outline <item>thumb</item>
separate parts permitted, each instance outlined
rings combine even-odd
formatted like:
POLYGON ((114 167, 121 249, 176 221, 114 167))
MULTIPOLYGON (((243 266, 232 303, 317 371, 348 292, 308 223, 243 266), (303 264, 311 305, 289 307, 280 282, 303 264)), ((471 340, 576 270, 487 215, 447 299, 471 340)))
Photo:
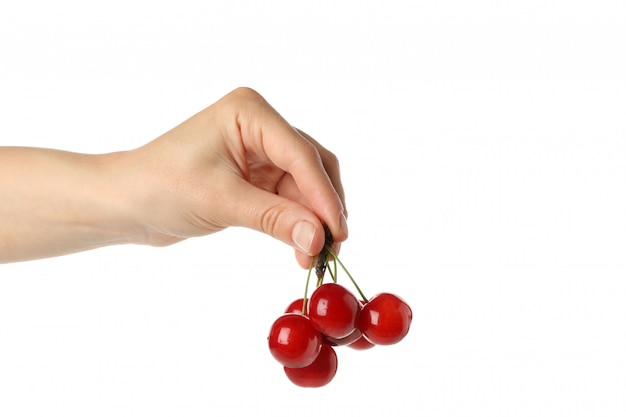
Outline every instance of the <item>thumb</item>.
POLYGON ((226 205, 227 209, 225 214, 227 223, 234 226, 241 226, 267 234, 291 246, 298 251, 309 256, 317 255, 323 247, 325 240, 324 230, 321 221, 311 210, 304 205, 256 187, 243 180, 229 190, 230 204, 226 205))

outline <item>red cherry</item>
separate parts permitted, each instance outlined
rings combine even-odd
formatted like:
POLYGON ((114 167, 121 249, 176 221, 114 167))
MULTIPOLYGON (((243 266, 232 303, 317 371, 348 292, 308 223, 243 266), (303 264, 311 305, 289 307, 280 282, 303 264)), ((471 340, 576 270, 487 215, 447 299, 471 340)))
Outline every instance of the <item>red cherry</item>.
POLYGON ((323 344, 320 353, 313 363, 308 366, 299 368, 294 368, 284 367, 284 372, 291 382, 301 387, 317 388, 328 384, 333 379, 336 374, 338 362, 336 353, 330 345, 323 344))
POLYGON ((272 325, 268 339, 269 348, 271 353, 278 362, 285 366, 296 368, 307 366, 311 364, 317 357, 322 347, 322 338, 320 333, 315 329, 310 321, 307 317, 300 314, 290 313, 286 313, 277 319, 272 325))
POLYGON ((302 314, 304 298, 301 298, 294 301, 289 305, 285 311, 285 313, 293 313, 302 314))
POLYGON ((359 321, 359 327, 365 337, 372 343, 376 345, 389 345, 397 343, 405 337, 409 330, 412 319, 412 311, 408 304, 398 296, 388 293, 381 293, 371 298, 367 304, 362 309, 359 321))
POLYGON ((361 331, 356 327, 353 332, 346 336, 342 338, 331 338, 327 336, 322 335, 323 342, 331 346, 340 346, 349 345, 357 340, 362 337, 361 331))
POLYGON ((314 327, 326 336, 335 339, 341 339, 351 334, 356 328, 361 307, 356 297, 344 287, 334 283, 328 283, 322 285, 315 290, 308 301, 308 314, 314 327))
MULTIPOLYGON (((358 350, 366 350, 375 346, 365 338, 359 328, 355 329, 354 334, 358 334, 358 337, 354 338, 349 343, 348 341, 347 346, 353 349, 358 350)), ((366 304, 364 300, 360 300, 361 307, 366 304)))
POLYGON ((346 346, 348 347, 357 350, 366 350, 371 348, 375 346, 362 335, 358 338, 358 339, 351 343, 346 346))

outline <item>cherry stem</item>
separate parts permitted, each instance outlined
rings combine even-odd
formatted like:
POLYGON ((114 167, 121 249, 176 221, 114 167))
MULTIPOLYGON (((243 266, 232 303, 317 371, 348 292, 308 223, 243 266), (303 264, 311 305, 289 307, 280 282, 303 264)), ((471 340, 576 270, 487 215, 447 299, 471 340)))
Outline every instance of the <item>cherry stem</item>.
MULTIPOLYGON (((337 283, 337 269, 336 262, 333 257, 334 269, 334 271, 329 268, 328 267, 328 271, 332 279, 335 284, 337 283)), ((330 255, 329 253, 329 257, 330 259, 330 255)))
POLYGON ((311 274, 312 271, 316 262, 317 257, 312 257, 311 263, 309 268, 305 286, 305 288, 302 306, 302 315, 305 316, 306 314, 306 307, 308 298, 308 290, 311 274))
POLYGON ((334 260, 336 260, 348 276, 365 303, 369 302, 367 298, 364 294, 354 279, 345 266, 341 261, 336 254, 329 245, 326 245, 326 248, 330 254, 331 255, 333 256, 334 260))
POLYGON ((331 271, 328 269, 328 265, 331 254, 327 252, 324 254, 321 252, 322 253, 318 254, 316 259, 320 259, 318 258, 323 255, 325 256, 323 264, 323 269, 324 273, 320 275, 318 270, 315 271, 318 273, 318 280, 317 278, 316 288, 320 287, 323 283, 327 269, 331 276, 332 280, 336 283, 336 276, 337 275, 333 276, 331 271))

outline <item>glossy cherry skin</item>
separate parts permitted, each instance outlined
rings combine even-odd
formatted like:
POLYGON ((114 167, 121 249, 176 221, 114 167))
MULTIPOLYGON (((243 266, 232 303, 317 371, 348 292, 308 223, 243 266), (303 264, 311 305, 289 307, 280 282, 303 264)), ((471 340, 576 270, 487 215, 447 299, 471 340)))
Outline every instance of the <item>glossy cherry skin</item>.
MULTIPOLYGON (((351 347, 356 350, 364 350, 375 346, 372 344, 363 337, 362 333, 358 327, 356 327, 353 332, 346 336, 342 338, 332 338, 322 334, 323 343, 327 344, 334 347, 337 346, 347 346, 351 347)), ((297 301, 293 301, 292 305, 295 309, 298 305, 297 301)), ((366 303, 364 301, 360 301, 360 305, 362 306, 366 303)), ((299 303, 300 307, 301 307, 301 302, 299 303)))
POLYGON ((317 357, 322 347, 322 336, 313 326, 308 318, 300 314, 290 313, 286 313, 278 318, 271 327, 268 342, 269 348, 271 353, 276 360, 284 366, 295 368, 305 367, 311 364, 317 357))
POLYGON ((331 338, 327 336, 322 335, 323 342, 331 346, 340 346, 349 345, 358 340, 362 335, 361 331, 357 328, 355 328, 354 331, 347 336, 338 339, 336 338, 331 338))
POLYGON ((365 350, 373 348, 375 345, 373 344, 369 341, 362 335, 360 337, 351 343, 346 346, 355 350, 365 350))
POLYGON ((285 313, 293 313, 302 314, 303 308, 303 304, 304 298, 300 298, 295 300, 289 305, 285 311, 285 313))
POLYGON ((300 368, 294 368, 284 367, 285 373, 291 382, 301 387, 318 388, 328 384, 336 375, 338 363, 336 353, 332 347, 323 343, 320 353, 313 363, 308 366, 300 368))
MULTIPOLYGON (((361 331, 357 328, 355 328, 354 331, 347 336, 338 339, 332 338, 322 334, 322 338, 323 342, 331 346, 342 346, 351 344, 359 339, 363 339, 361 331)), ((295 300, 289 305, 285 311, 287 313, 292 313, 301 314, 303 307, 303 297, 295 300)), ((365 304, 362 301, 361 304, 365 304)))
POLYGON ((363 306, 359 320, 359 328, 368 341, 376 345, 391 345, 399 342, 407 335, 412 321, 412 311, 408 304, 402 299, 394 294, 386 293, 381 293, 371 298, 368 303, 363 306))
POLYGON ((357 298, 343 286, 333 283, 329 283, 319 286, 312 294, 307 304, 308 315, 314 327, 327 337, 335 339, 341 339, 351 334, 357 326, 361 307, 357 298))
MULTIPOLYGON (((345 339, 347 341, 346 345, 351 348, 357 350, 366 350, 375 346, 365 338, 360 330, 357 325, 357 328, 353 334, 345 339), (358 337, 355 336, 358 335, 358 337)), ((361 307, 366 304, 364 300, 360 300, 361 307)))

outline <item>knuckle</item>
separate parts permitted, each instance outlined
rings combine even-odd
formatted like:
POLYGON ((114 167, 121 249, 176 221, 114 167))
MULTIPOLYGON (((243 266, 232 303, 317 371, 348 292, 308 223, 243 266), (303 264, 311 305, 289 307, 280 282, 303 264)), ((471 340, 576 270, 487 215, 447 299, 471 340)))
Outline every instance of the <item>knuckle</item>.
POLYGON ((264 101, 263 96, 255 90, 249 87, 238 87, 228 95, 236 100, 234 101, 249 102, 253 102, 264 101))
POLYGON ((239 87, 229 93, 222 99, 223 109, 227 115, 235 115, 236 120, 241 123, 244 120, 250 120, 255 115, 257 115, 265 109, 269 108, 269 105, 262 95, 255 90, 249 87, 239 87))
POLYGON ((281 216, 284 211, 284 207, 278 206, 274 206, 264 210, 259 217, 260 224, 260 228, 263 233, 274 236, 278 236, 279 230, 280 220, 281 216))
POLYGON ((322 159, 322 157, 319 151, 316 146, 311 143, 307 141, 303 141, 302 143, 302 147, 301 151, 306 158, 313 159, 322 159))

